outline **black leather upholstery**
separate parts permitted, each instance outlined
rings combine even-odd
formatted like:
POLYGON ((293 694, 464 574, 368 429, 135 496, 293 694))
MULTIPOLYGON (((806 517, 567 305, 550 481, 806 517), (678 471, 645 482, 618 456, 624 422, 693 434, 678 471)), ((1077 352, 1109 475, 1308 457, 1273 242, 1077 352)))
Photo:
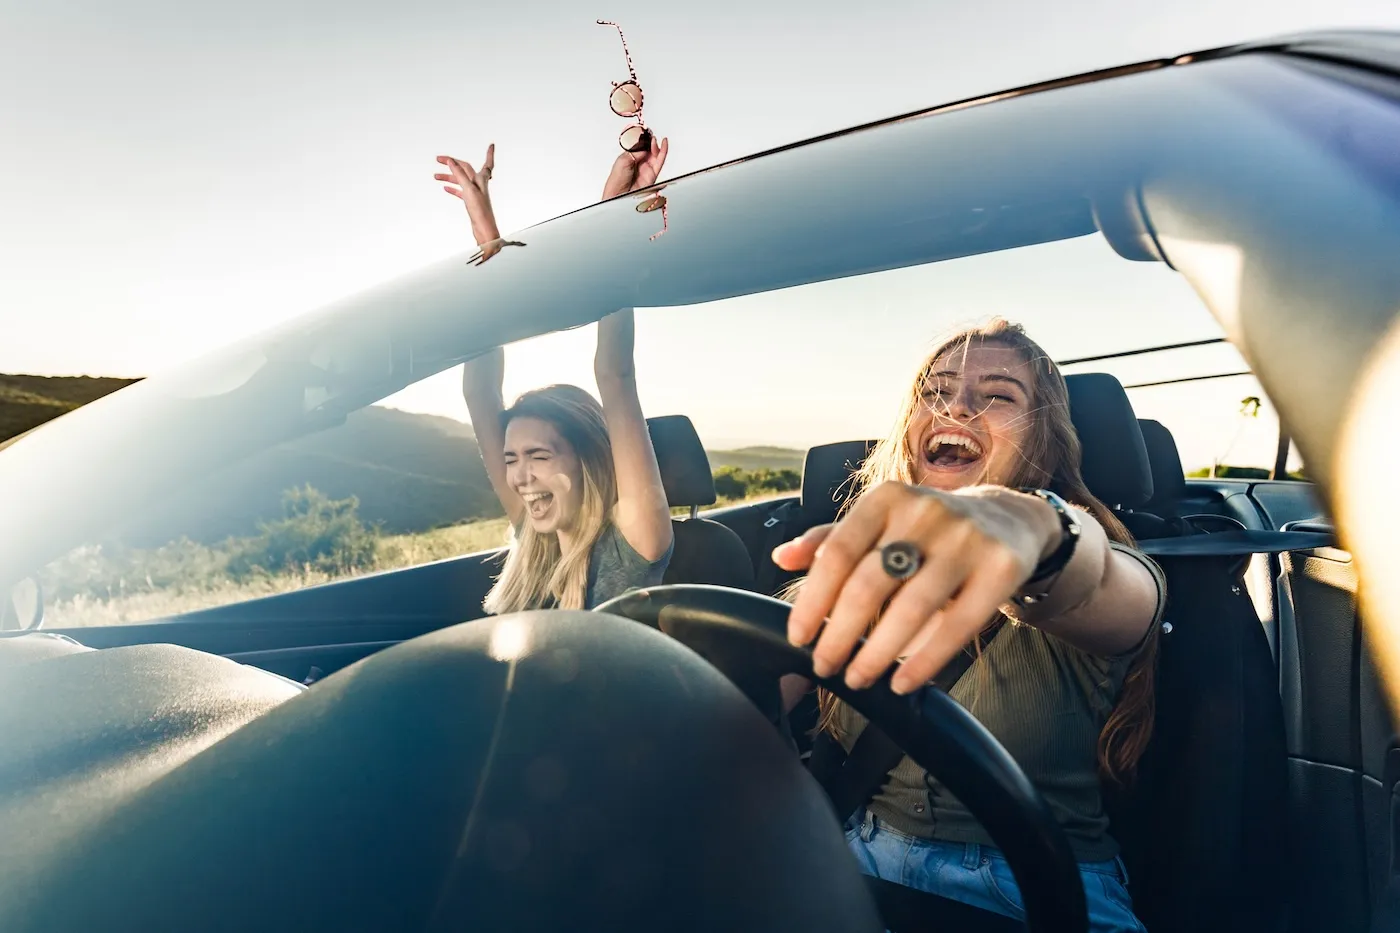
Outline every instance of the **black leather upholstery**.
MULTIPOLYGON (((754 571, 747 549, 737 534, 726 526, 710 520, 693 517, 685 520, 673 519, 674 551, 662 582, 709 584, 751 590, 754 586, 754 571)), ((695 507, 713 504, 717 498, 708 457, 690 419, 682 414, 650 418, 647 422, 668 502, 673 507, 695 507)))
POLYGON ((1138 509, 1119 512, 1118 516, 1136 539, 1145 540, 1177 536, 1187 531, 1179 519, 1179 505, 1186 491, 1184 474, 1175 442, 1169 430, 1157 421, 1140 418, 1139 425, 1148 454, 1153 486, 1153 497, 1138 509))
POLYGON ((1157 674, 1155 730, 1135 782, 1125 790, 1108 787, 1112 827, 1129 870, 1135 910, 1151 933, 1223 933, 1243 930, 1280 931, 1286 895, 1280 887, 1286 877, 1288 794, 1283 721, 1277 674, 1266 636, 1240 579, 1238 558, 1160 557, 1167 578, 1170 633, 1162 634, 1157 674))
POLYGON ((713 476, 705 449, 690 419, 684 415, 670 415, 648 418, 647 423, 668 501, 673 507, 713 505, 717 500, 713 476))
POLYGON ((1140 418, 1139 425, 1147 452, 1152 479, 1153 493, 1151 499, 1142 506, 1142 510, 1163 518, 1173 518, 1177 516, 1180 502, 1187 492, 1184 471, 1177 446, 1170 431, 1158 421, 1140 418))
POLYGON ((709 584, 747 590, 754 590, 755 573, 748 552, 739 536, 731 529, 720 523, 702 518, 693 518, 684 520, 673 519, 674 549, 672 558, 663 577, 665 584, 682 583, 709 584))
POLYGON ((1153 496, 1152 475, 1145 443, 1130 402, 1121 384, 1114 376, 1102 373, 1087 373, 1067 376, 1071 415, 1083 449, 1082 474, 1088 489, 1112 508, 1137 509, 1153 496))
POLYGON ((835 521, 839 510, 851 492, 851 477, 877 442, 873 440, 858 440, 826 444, 809 449, 804 460, 802 476, 801 503, 804 522, 809 527, 835 521))

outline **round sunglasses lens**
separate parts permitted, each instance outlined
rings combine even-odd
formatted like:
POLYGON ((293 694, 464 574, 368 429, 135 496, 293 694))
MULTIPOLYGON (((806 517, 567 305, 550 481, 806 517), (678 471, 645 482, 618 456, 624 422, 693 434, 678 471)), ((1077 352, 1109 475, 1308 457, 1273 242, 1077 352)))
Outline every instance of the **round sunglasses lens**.
POLYGON ((610 97, 610 107, 617 115, 625 117, 632 117, 639 113, 642 108, 642 92, 637 84, 630 82, 626 82, 615 87, 610 97))
POLYGON ((642 152, 650 149, 651 141, 651 133, 640 125, 633 125, 622 132, 619 138, 619 142, 622 148, 629 152, 642 152))
POLYGON ((654 194, 638 204, 636 208, 636 212, 652 212, 666 206, 667 201, 665 197, 659 194, 654 194))

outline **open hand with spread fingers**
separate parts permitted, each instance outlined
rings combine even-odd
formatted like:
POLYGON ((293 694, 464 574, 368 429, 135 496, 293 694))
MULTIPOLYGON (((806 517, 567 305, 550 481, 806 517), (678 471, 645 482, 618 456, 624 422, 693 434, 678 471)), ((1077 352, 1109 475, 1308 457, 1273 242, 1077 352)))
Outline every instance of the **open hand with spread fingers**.
POLYGON ((488 148, 480 169, 474 169, 470 163, 447 155, 439 155, 436 160, 449 168, 449 172, 434 174, 436 180, 450 183, 443 186, 445 191, 463 201, 469 216, 474 237, 480 248, 469 260, 478 265, 507 245, 526 245, 520 242, 502 240, 496 221, 489 194, 489 184, 494 171, 495 149, 493 142, 488 148))
POLYGON ((868 491, 839 523, 818 527, 774 550, 773 561, 787 570, 808 569, 807 577, 790 613, 789 636, 793 644, 808 645, 815 637, 814 668, 819 677, 828 677, 845 666, 845 680, 853 688, 867 687, 903 658, 890 686, 903 694, 922 687, 989 623, 1061 541, 1061 526, 1054 508, 1034 496, 1001 487, 974 487, 948 492, 890 481, 868 491), (850 654, 868 630, 868 639, 853 660, 850 654))

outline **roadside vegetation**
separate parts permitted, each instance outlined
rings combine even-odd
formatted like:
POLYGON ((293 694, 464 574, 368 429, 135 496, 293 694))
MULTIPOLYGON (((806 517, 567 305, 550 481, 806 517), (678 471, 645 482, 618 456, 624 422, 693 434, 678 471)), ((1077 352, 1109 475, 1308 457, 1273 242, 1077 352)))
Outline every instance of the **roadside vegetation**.
MULTIPOLYGON (((46 597, 46 624, 54 628, 117 624, 166 617, 372 573, 403 568, 500 547, 508 541, 508 527, 504 517, 484 518, 417 533, 387 534, 361 517, 357 498, 332 499, 309 485, 284 492, 281 518, 261 523, 257 533, 212 544, 183 539, 152 549, 94 545, 78 549, 46 566, 41 579, 46 597)), ((721 506, 791 492, 800 487, 800 475, 790 469, 748 471, 724 466, 714 475, 721 506)))

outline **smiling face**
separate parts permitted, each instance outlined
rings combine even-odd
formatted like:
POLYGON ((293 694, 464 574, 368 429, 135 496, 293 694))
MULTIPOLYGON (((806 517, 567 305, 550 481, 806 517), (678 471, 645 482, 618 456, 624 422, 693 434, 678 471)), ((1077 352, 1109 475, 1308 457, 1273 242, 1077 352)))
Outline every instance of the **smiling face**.
POLYGON ((1033 423, 1032 372, 1019 351, 1008 347, 976 342, 941 355, 930 367, 922 391, 922 399, 908 425, 905 438, 912 459, 911 472, 915 483, 939 489, 950 490, 981 483, 1011 485, 1018 475, 1033 423))
POLYGON ((536 532, 546 534, 572 530, 580 513, 584 486, 582 463, 573 448, 550 422, 534 417, 515 417, 506 425, 504 451, 508 483, 525 503, 527 518, 536 532))

